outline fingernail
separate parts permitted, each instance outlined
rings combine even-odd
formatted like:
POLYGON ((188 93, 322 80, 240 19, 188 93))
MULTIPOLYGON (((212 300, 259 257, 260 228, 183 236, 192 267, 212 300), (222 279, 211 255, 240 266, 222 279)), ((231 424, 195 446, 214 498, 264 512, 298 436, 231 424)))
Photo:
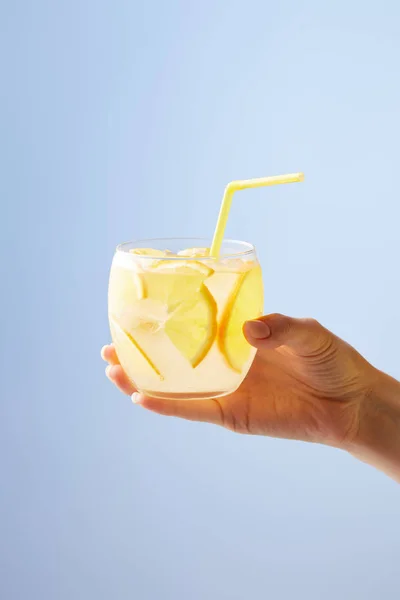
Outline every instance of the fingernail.
POLYGON ((105 373, 108 378, 110 378, 110 373, 112 366, 110 365, 108 365, 105 370, 105 373))
POLYGON ((245 323, 245 330, 247 335, 254 338, 259 340, 266 339, 271 335, 271 331, 268 325, 264 322, 260 320, 255 320, 253 321, 249 321, 245 323))
POLYGON ((133 403, 138 404, 136 403, 140 403, 141 397, 139 393, 135 392, 134 392, 131 397, 133 403))

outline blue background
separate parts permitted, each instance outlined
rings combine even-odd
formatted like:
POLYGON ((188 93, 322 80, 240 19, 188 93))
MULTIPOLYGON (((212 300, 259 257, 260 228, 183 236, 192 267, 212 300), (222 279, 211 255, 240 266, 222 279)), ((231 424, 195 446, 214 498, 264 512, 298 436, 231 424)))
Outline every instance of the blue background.
POLYGON ((400 499, 398 486, 383 475, 336 450, 299 443, 237 436, 214 427, 158 417, 134 406, 108 383, 98 351, 109 339, 106 311, 107 273, 116 243, 144 236, 211 235, 224 186, 229 180, 304 170, 305 184, 242 192, 236 196, 227 234, 256 243, 265 272, 266 310, 317 318, 358 348, 376 365, 399 378, 399 272, 400 4, 396 1, 248 1, 4 0, 0 6, 1 106, 1 292, 2 359, 0 433, 0 597, 5 600, 200 599, 392 599, 400 596, 400 499))

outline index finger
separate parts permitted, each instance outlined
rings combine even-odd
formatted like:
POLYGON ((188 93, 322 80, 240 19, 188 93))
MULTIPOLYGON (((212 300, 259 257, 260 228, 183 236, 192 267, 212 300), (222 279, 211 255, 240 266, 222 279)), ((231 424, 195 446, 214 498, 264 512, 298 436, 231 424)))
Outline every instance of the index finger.
POLYGON ((101 357, 107 362, 112 365, 116 365, 120 364, 115 348, 113 344, 108 344, 110 345, 105 345, 101 350, 101 357))

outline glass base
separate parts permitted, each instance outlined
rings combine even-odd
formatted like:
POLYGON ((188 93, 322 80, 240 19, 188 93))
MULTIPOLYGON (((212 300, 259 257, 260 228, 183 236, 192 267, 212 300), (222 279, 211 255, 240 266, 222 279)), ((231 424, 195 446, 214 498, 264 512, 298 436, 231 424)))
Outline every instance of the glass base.
POLYGON ((194 393, 164 393, 156 391, 144 391, 144 390, 140 392, 146 396, 159 399, 174 400, 205 400, 217 398, 225 396, 232 394, 236 390, 228 391, 202 392, 194 393))

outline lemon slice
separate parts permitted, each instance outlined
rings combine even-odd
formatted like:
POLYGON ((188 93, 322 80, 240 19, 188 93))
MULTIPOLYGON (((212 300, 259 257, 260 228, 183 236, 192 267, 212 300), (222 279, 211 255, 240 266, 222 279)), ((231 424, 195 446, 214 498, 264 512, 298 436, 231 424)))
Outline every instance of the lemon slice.
POLYGON ((158 300, 167 306, 170 312, 179 304, 190 298, 198 292, 205 279, 210 276, 213 272, 211 268, 197 261, 186 261, 162 260, 154 263, 147 271, 142 274, 142 284, 144 288, 145 297, 158 300))
POLYGON ((171 269, 180 274, 194 274, 194 272, 201 273, 207 277, 211 275, 214 271, 211 267, 199 261, 193 260, 157 260, 152 263, 151 269, 155 269, 160 273, 170 273, 171 269))
POLYGON ((129 252, 132 254, 140 256, 156 257, 160 257, 165 256, 167 251, 163 251, 155 249, 149 248, 138 248, 134 249, 131 249, 129 252))
POLYGON ((111 334, 121 365, 133 383, 135 382, 130 374, 132 370, 137 373, 150 377, 154 377, 155 373, 158 377, 162 378, 161 373, 148 355, 144 351, 130 333, 124 330, 112 316, 110 316, 110 328, 111 334))
POLYGON ((217 330, 217 307, 214 299, 206 287, 203 284, 193 299, 186 300, 179 304, 169 316, 165 324, 165 331, 171 340, 184 357, 185 356, 194 368, 199 365, 208 353, 215 339, 217 330))
POLYGON ((195 248, 190 248, 182 250, 178 252, 178 256, 189 257, 205 257, 209 256, 210 250, 211 249, 207 248, 193 247, 195 248))
POLYGON ((203 283, 213 270, 199 262, 193 261, 167 261, 163 260, 154 265, 141 275, 145 291, 145 297, 147 301, 151 300, 166 308, 166 317, 161 324, 169 338, 193 367, 197 366, 207 354, 215 339, 217 328, 217 306, 212 296, 203 283))
POLYGON ((242 330, 244 323, 248 320, 257 318, 262 315, 263 303, 263 288, 261 270, 260 266, 256 266, 242 275, 236 287, 233 291, 226 305, 221 320, 219 329, 218 340, 219 346, 228 363, 233 370, 240 373, 245 366, 251 355, 251 348, 244 335, 242 330))

